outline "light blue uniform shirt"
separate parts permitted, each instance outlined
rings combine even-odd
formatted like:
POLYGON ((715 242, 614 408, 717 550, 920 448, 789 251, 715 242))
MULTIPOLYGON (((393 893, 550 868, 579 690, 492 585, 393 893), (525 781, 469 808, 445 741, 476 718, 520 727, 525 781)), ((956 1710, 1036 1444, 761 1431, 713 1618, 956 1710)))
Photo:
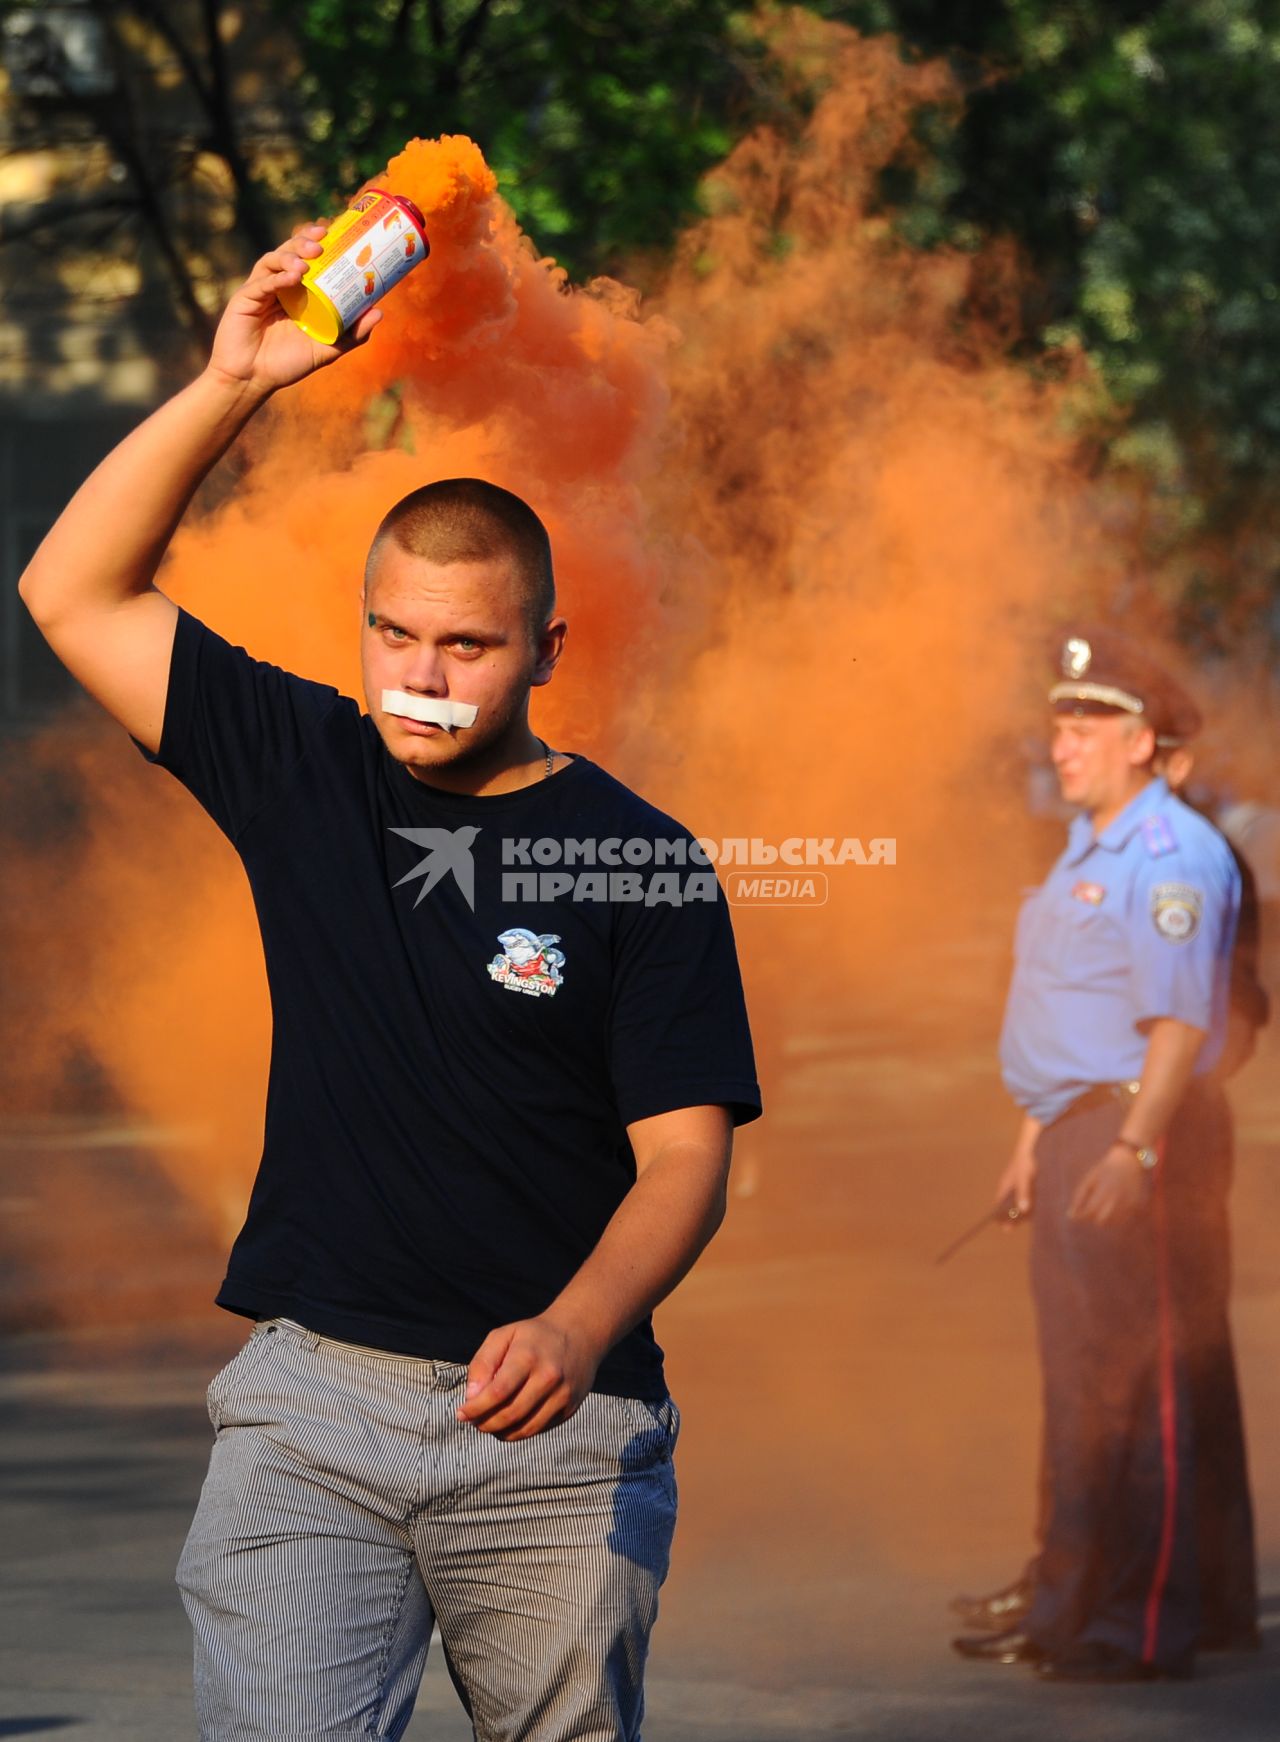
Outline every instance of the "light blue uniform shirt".
POLYGON ((1211 1069, 1221 1053, 1225 1033, 1231 959, 1239 910, 1241 877, 1225 840, 1206 820, 1172 795, 1162 778, 1151 781, 1096 839, 1088 816, 1074 818, 1065 849, 1043 885, 1026 897, 1018 921, 1014 967, 999 1048, 1004 1081, 1013 1099, 1042 1124, 1050 1122, 1091 1086, 1141 1078, 1149 1024, 1157 1018, 1174 1018, 1208 1031, 1195 1067, 1198 1075, 1211 1069))

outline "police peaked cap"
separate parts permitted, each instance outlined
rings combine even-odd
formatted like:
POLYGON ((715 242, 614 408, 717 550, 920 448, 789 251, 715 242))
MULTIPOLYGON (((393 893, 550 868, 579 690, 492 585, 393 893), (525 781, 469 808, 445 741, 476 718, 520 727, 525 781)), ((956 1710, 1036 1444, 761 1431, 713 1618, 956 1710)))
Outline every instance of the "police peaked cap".
POLYGON ((1108 628, 1084 627, 1061 634, 1055 641, 1053 652, 1058 678, 1048 694, 1055 713, 1082 715, 1126 713, 1142 719, 1153 728, 1158 745, 1169 748, 1195 736, 1202 726, 1202 715, 1193 700, 1171 675, 1152 660, 1144 650, 1118 632, 1108 628))

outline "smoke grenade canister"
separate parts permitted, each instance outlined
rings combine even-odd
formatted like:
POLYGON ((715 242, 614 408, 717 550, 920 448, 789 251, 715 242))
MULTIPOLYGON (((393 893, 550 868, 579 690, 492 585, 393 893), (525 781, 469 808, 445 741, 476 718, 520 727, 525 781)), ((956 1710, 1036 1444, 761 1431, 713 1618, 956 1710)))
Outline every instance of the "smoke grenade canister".
POLYGON ((278 293, 287 314, 310 337, 320 343, 333 344, 354 325, 361 314, 426 257, 430 251, 423 217, 417 206, 404 197, 377 188, 365 190, 331 226, 323 240, 321 255, 309 260, 300 283, 278 293))

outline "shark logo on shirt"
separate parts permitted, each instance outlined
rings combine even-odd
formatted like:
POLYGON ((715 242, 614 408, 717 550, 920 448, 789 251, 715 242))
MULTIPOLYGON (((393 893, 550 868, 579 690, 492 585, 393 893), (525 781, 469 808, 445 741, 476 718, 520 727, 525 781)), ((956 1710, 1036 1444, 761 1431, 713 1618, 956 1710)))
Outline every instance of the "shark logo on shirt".
POLYGON ((540 934, 525 928, 512 928, 497 936, 503 951, 487 965, 490 978, 509 989, 531 995, 553 995, 564 980, 560 970, 565 961, 565 954, 554 946, 560 942, 559 934, 540 934))

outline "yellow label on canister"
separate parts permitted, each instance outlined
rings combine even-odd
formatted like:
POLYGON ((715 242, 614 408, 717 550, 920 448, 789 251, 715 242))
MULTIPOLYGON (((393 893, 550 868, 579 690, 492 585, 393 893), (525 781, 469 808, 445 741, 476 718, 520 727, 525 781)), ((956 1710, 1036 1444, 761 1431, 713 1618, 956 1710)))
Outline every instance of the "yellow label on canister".
POLYGON ((310 260, 299 284, 279 292, 279 299, 289 316, 311 339, 331 345, 391 288, 430 253, 421 212, 410 200, 375 189, 362 194, 327 230, 320 255, 310 260))

